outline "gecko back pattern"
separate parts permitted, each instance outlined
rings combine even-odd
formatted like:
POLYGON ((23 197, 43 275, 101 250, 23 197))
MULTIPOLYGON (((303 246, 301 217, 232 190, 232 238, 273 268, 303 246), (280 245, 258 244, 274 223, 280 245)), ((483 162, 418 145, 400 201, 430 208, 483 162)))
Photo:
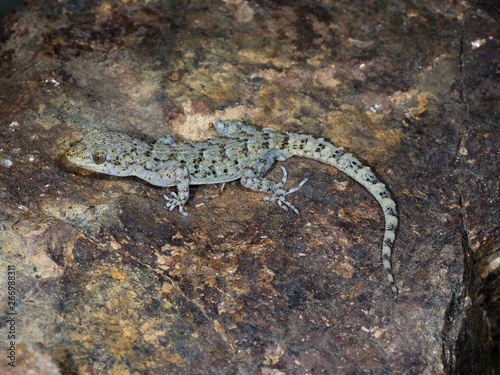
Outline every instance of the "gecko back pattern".
POLYGON ((177 186, 177 193, 171 192, 170 196, 164 195, 170 212, 177 206, 181 214, 188 215, 184 206, 189 197, 189 185, 209 184, 233 181, 239 179, 244 187, 268 194, 263 200, 277 202, 286 212, 290 209, 299 215, 298 209, 286 200, 286 196, 299 190, 308 180, 304 180, 297 186, 288 190, 283 189, 287 179, 287 170, 282 166, 283 178, 279 183, 263 178, 275 161, 284 161, 293 156, 299 156, 319 161, 335 167, 349 176, 366 188, 377 201, 382 209, 385 220, 385 228, 382 245, 382 264, 392 291, 397 296, 398 290, 394 281, 390 260, 398 224, 396 205, 385 185, 379 181, 373 172, 341 147, 337 147, 327 141, 303 134, 282 132, 267 128, 260 130, 252 126, 237 122, 225 121, 216 121, 214 125, 220 137, 196 142, 175 142, 171 135, 160 138, 153 145, 122 133, 108 132, 93 132, 68 150, 66 157, 72 163, 85 169, 115 176, 135 176, 157 186, 166 187, 177 186))

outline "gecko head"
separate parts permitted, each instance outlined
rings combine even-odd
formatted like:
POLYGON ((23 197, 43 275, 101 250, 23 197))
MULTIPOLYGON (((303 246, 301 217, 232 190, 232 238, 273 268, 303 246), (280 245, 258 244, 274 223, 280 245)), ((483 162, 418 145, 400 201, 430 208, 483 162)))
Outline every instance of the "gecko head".
POLYGON ((76 144, 72 145, 66 154, 66 159, 76 166, 89 170, 104 173, 116 175, 128 175, 127 168, 131 161, 137 158, 133 157, 138 155, 142 142, 122 133, 104 132, 92 132, 76 144))

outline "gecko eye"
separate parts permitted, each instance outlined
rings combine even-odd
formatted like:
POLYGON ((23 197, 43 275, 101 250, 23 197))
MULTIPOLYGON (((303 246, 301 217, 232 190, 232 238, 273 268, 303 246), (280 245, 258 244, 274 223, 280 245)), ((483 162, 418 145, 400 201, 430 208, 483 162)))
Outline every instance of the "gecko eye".
POLYGON ((106 160, 106 153, 102 150, 96 150, 92 152, 91 157, 94 163, 99 164, 101 164, 105 162, 106 160))

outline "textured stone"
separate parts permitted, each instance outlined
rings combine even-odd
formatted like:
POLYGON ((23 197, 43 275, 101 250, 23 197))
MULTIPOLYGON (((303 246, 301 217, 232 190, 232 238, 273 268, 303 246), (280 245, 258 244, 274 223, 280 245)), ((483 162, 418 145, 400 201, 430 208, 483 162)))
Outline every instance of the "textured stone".
MULTIPOLYGON (((496 9, 462 2, 308 2, 47 0, 27 1, 1 21, 0 32, 0 274, 4 275, 8 265, 15 266, 17 300, 22 323, 18 327, 18 361, 26 360, 26 349, 43 343, 47 374, 56 363, 61 373, 353 374, 366 373, 484 373, 498 364, 499 314, 498 216, 499 28, 496 9), (286 162, 291 186, 308 176, 310 180, 291 201, 303 212, 299 218, 260 201, 263 196, 232 182, 223 188, 203 185, 192 190, 188 218, 166 211, 161 190, 134 179, 120 179, 74 169, 61 159, 71 143, 93 130, 121 131, 151 141, 166 134, 197 140, 215 135, 209 124, 218 119, 239 120, 256 126, 308 133, 345 147, 374 169, 391 190, 398 206, 401 225, 395 243, 393 264, 400 295, 394 302, 379 260, 384 218, 377 204, 363 188, 331 167, 298 158, 286 162)), ((0 297, 4 302, 8 288, 4 276, 0 280, 0 297)), ((282 172, 276 166, 269 175, 279 181, 282 172)), ((6 338, 0 338, 1 352, 9 346, 6 338)))

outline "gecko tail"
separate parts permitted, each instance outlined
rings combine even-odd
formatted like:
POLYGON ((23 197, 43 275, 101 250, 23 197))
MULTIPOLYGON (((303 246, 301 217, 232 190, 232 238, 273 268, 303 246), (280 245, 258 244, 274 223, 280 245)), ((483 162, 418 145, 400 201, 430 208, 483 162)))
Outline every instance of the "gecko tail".
POLYGON ((352 178, 366 188, 379 204, 384 214, 385 224, 385 228, 382 245, 382 264, 391 289, 396 297, 399 293, 392 271, 391 256, 398 225, 396 204, 392 198, 390 193, 385 184, 380 181, 370 169, 341 147, 337 147, 329 142, 306 135, 297 134, 296 140, 291 145, 291 154, 288 156, 301 156, 320 161, 335 167, 352 178))

